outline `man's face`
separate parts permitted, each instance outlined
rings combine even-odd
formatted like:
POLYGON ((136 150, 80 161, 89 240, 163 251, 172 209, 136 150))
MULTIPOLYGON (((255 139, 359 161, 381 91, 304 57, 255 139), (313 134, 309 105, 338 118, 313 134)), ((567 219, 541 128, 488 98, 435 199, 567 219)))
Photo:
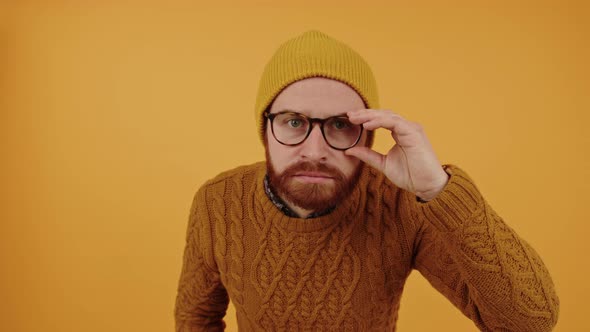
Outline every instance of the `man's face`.
MULTIPOLYGON (((305 210, 317 211, 337 204, 348 195, 356 183, 360 169, 360 160, 346 155, 342 151, 331 148, 327 143, 322 135, 319 124, 314 124, 310 134, 304 142, 295 146, 288 146, 280 144, 273 136, 270 126, 270 120, 266 122, 266 150, 267 164, 271 185, 282 199, 305 210)), ((295 82, 286 88, 277 96, 272 105, 269 113, 276 113, 287 110, 300 113, 309 117, 322 119, 343 114, 352 110, 364 109, 365 105, 360 96, 349 86, 341 82, 325 78, 315 77, 295 82)), ((366 145, 367 133, 363 132, 361 139, 357 145, 361 146, 366 145)))

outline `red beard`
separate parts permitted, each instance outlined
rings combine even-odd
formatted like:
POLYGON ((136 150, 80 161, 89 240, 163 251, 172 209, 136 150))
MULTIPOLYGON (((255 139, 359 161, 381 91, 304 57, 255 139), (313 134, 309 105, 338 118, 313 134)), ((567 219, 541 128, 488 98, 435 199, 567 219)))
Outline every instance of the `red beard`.
POLYGON ((271 188, 283 199, 303 209, 316 212, 325 210, 337 205, 349 195, 358 181, 361 168, 359 164, 350 178, 347 178, 342 172, 335 168, 322 163, 310 162, 301 162, 291 166, 278 175, 267 156, 266 162, 271 188), (297 181, 294 176, 301 172, 320 172, 332 178, 328 183, 305 183, 297 181))

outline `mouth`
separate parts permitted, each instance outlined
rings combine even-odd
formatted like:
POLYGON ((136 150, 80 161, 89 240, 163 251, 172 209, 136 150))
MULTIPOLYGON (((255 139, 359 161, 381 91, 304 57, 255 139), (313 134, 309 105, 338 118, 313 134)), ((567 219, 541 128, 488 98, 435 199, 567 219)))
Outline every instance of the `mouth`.
POLYGON ((300 173, 296 173, 293 177, 300 181, 310 183, 324 183, 334 179, 333 178, 333 177, 328 174, 319 172, 298 172, 300 173))

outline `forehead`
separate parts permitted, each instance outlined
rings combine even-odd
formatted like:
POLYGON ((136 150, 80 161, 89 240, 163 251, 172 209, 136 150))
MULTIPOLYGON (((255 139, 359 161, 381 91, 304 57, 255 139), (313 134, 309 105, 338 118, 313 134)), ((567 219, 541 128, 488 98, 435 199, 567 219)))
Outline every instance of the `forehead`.
POLYGON ((298 81, 285 88, 275 99, 270 110, 271 114, 287 110, 304 114, 311 117, 323 118, 342 114, 354 110, 365 108, 363 100, 355 90, 346 84, 339 81, 320 77, 315 77, 298 81))

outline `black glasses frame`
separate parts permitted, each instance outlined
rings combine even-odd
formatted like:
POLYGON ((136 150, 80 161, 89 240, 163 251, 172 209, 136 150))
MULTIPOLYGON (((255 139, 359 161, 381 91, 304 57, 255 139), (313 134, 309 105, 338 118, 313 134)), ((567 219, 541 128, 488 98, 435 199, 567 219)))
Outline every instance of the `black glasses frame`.
POLYGON ((271 124, 271 131, 276 141, 283 145, 288 146, 296 146, 303 143, 308 137, 313 129, 315 123, 320 123, 320 130, 325 141, 331 148, 342 151, 347 150, 357 145, 361 138, 364 129, 362 125, 360 127, 361 129, 359 133, 358 137, 354 143, 350 146, 346 148, 339 148, 334 146, 330 143, 326 137, 324 130, 324 123, 330 120, 337 118, 345 119, 349 121, 347 116, 345 115, 334 116, 322 119, 318 118, 312 118, 300 113, 289 111, 284 111, 276 113, 271 113, 267 111, 264 114, 265 117, 270 120, 271 124), (274 132, 274 127, 273 122, 275 117, 282 114, 291 114, 299 116, 303 118, 309 122, 309 126, 306 134, 300 142, 291 144, 284 143, 279 140, 276 136, 274 132))

